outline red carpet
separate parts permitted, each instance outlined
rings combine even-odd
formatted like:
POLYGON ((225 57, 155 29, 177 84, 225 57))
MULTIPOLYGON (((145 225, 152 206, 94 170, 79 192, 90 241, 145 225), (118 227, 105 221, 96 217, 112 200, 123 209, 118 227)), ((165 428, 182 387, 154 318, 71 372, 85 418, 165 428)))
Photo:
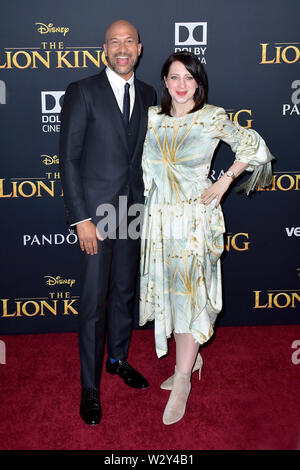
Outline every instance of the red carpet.
POLYGON ((12 336, 0 337, 6 344, 6 365, 0 364, 0 449, 5 450, 67 450, 76 449, 133 450, 293 450, 300 449, 300 409, 299 405, 300 365, 293 364, 291 357, 294 351, 291 347, 293 341, 300 340, 300 326, 236 327, 220 327, 213 342, 202 350, 204 364, 201 382, 193 374, 192 389, 184 420, 171 426, 163 425, 161 418, 169 393, 159 388, 160 382, 171 374, 174 360, 174 343, 170 342, 170 355, 158 360, 154 351, 153 330, 133 331, 129 362, 143 373, 150 382, 151 387, 143 391, 130 389, 119 378, 103 372, 101 390, 103 417, 100 426, 90 428, 83 423, 78 414, 80 394, 77 334, 59 334, 12 336))

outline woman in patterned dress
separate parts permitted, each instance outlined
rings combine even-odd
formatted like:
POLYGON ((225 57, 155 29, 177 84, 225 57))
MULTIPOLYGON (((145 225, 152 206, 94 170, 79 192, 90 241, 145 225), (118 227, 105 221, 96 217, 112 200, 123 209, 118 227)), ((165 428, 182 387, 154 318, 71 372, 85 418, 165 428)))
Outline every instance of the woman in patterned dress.
POLYGON ((215 320, 222 307, 220 259, 224 246, 223 242, 224 222, 220 201, 234 179, 245 170, 253 172, 250 179, 240 187, 248 194, 258 186, 265 187, 271 183, 271 162, 273 158, 264 141, 254 129, 245 129, 230 120, 223 108, 207 104, 207 80, 205 72, 197 57, 190 53, 179 52, 171 55, 164 64, 161 74, 163 89, 161 106, 149 108, 149 120, 142 161, 146 196, 141 253, 140 326, 148 321, 155 320, 155 341, 158 358, 168 352, 167 340, 174 333, 176 344, 176 357, 175 374, 161 384, 161 388, 172 390, 163 415, 163 424, 171 424, 178 421, 183 417, 191 386, 190 381, 192 370, 202 369, 202 359, 198 351, 200 346, 212 336, 215 320), (220 139, 229 144, 235 154, 235 160, 226 173, 213 184, 208 178, 212 157, 220 139))

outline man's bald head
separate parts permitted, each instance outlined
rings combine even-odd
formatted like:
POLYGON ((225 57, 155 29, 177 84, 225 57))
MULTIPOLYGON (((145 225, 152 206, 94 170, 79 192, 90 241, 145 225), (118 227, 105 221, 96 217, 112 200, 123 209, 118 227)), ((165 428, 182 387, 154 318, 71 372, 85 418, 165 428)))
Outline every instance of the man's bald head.
POLYGON ((105 36, 105 42, 107 43, 108 40, 116 34, 118 34, 122 32, 126 32, 130 34, 139 42, 139 35, 137 30, 133 24, 126 20, 118 20, 114 22, 106 29, 105 36))
POLYGON ((132 76, 135 65, 141 52, 142 46, 139 41, 139 37, 136 27, 126 20, 117 20, 108 27, 105 34, 104 50, 107 62, 110 68, 127 81, 132 76))

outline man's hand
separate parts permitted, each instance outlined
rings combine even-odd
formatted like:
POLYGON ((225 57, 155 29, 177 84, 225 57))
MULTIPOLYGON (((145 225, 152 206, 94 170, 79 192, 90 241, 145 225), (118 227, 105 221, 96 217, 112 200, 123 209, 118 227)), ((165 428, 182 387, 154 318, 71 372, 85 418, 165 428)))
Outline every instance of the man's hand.
POLYGON ((98 246, 97 239, 101 241, 105 240, 101 237, 99 232, 94 223, 89 220, 87 221, 81 222, 76 225, 77 233, 79 241, 80 246, 82 251, 86 251, 86 253, 92 255, 97 254, 98 250, 98 246))

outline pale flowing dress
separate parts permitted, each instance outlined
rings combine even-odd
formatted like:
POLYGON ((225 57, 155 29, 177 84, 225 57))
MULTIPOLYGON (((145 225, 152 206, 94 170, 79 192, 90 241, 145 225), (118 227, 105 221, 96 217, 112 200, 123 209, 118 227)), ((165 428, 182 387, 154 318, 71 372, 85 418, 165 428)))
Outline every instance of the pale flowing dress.
POLYGON ((147 321, 155 320, 154 325, 156 352, 159 358, 168 352, 168 339, 174 330, 177 333, 191 333, 197 343, 203 344, 213 335, 215 320, 222 307, 222 295, 220 257, 224 249, 223 234, 225 230, 223 214, 220 205, 216 208, 214 200, 206 207, 200 200, 200 196, 212 183, 209 176, 212 157, 220 139, 230 145, 237 160, 248 164, 247 170, 252 172, 250 179, 243 185, 243 189, 248 193, 259 185, 263 187, 270 183, 272 155, 261 136, 254 129, 246 129, 231 121, 223 108, 207 104, 200 110, 178 118, 159 113, 161 107, 150 107, 148 115, 148 128, 144 145, 142 163, 145 188, 145 209, 141 244, 140 283, 140 325, 144 326, 147 321))

